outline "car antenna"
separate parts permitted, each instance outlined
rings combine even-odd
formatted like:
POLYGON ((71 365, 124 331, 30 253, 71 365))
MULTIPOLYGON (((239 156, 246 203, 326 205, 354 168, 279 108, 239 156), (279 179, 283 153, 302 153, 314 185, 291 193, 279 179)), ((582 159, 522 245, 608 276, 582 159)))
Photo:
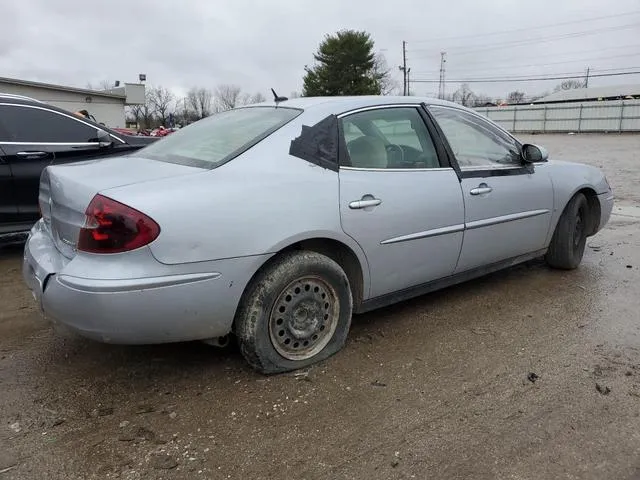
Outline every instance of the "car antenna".
POLYGON ((272 87, 271 90, 273 94, 276 105, 281 102, 289 100, 287 99, 289 98, 282 96, 278 96, 274 89, 272 87))

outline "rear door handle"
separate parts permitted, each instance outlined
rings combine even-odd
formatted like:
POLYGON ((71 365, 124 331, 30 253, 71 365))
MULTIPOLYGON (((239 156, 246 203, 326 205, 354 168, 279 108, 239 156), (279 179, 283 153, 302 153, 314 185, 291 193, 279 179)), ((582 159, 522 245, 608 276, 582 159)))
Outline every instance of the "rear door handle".
POLYGON ((470 194, 473 195, 479 195, 488 193, 492 192, 492 188, 485 183, 481 183, 479 186, 470 190, 470 194))
POLYGON ((44 157, 48 155, 47 152, 39 151, 21 151, 16 153, 17 156, 23 158, 40 158, 44 157))
POLYGON ((373 198, 375 199, 371 199, 363 200, 353 201, 349 203, 349 208, 354 209, 362 209, 364 208, 377 206, 381 204, 382 200, 373 198))

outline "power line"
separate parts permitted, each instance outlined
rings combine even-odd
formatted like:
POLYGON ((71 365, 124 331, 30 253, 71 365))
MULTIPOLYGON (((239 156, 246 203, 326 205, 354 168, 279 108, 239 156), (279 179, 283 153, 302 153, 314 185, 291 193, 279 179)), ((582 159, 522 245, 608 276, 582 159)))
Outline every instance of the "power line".
MULTIPOLYGON (((609 51, 623 51, 626 49, 635 49, 635 53, 630 53, 597 57, 585 56, 579 57, 575 57, 576 54, 592 53, 593 49, 589 50, 567 51, 553 55, 554 58, 561 57, 569 55, 571 59, 553 63, 547 63, 543 65, 571 63, 586 62, 603 59, 631 57, 640 55, 640 44, 634 44, 632 45, 622 45, 608 48, 598 49, 598 53, 609 51)), ((487 57, 483 56, 477 59, 473 59, 463 60, 465 65, 483 65, 490 62, 503 63, 523 59, 522 55, 514 55, 507 57, 501 56, 497 58, 492 56, 487 57)), ((549 58, 549 54, 541 55, 526 56, 527 60, 543 58, 549 58)), ((528 62, 522 66, 529 66, 528 62)))
MULTIPOLYGON (((482 51, 516 47, 538 43, 547 43, 553 41, 592 35, 613 31, 617 31, 633 27, 640 26, 640 21, 635 23, 616 26, 607 27, 600 29, 592 29, 588 30, 555 35, 545 37, 535 38, 481 45, 476 48, 468 49, 468 46, 452 46, 447 48, 447 50, 453 50, 466 49, 456 55, 467 55, 482 51)), ((437 50, 429 49, 416 49, 411 52, 424 52, 433 53, 437 50)))
MULTIPOLYGON (((554 62, 552 63, 535 65, 535 64, 510 65, 505 67, 499 67, 487 69, 469 69, 455 70, 455 73, 465 73, 469 72, 476 73, 481 73, 498 70, 510 69, 514 67, 543 67, 551 65, 570 63, 576 63, 574 62, 554 62)), ((591 69, 591 72, 607 72, 640 69, 640 66, 636 66, 632 67, 619 67, 603 69, 591 69)), ((436 74, 439 72, 434 70, 432 71, 419 71, 414 73, 418 75, 431 75, 436 74)), ((591 63, 588 61, 579 61, 582 63, 591 63)), ((579 73, 577 72, 569 72, 572 73, 579 73)), ((640 56, 640 53, 636 54, 640 56)))
MULTIPOLYGON (((528 79, 531 78, 531 75, 509 75, 502 77, 494 77, 496 76, 488 77, 474 77, 473 80, 491 80, 497 78, 508 80, 528 79)), ((570 72, 558 72, 550 75, 557 76, 569 76, 573 75, 578 76, 584 76, 584 71, 572 71, 570 72)), ((534 75, 535 78, 539 78, 543 79, 547 77, 547 75, 534 75)), ((615 69, 616 73, 623 73, 617 71, 619 69, 615 69)), ((640 72, 640 67, 636 67, 637 68, 640 72)))
POLYGON ((631 12, 588 18, 557 23, 539 26, 500 31, 481 34, 474 34, 449 37, 442 37, 424 40, 412 41, 413 44, 422 43, 428 43, 436 41, 443 41, 468 38, 474 38, 497 35, 507 34, 540 29, 551 28, 558 26, 561 26, 605 19, 616 18, 627 16, 640 14, 640 11, 633 11, 631 12))
MULTIPOLYGON (((520 77, 504 78, 467 79, 451 80, 448 82, 459 83, 497 83, 520 82, 539 81, 560 80, 584 78, 584 74, 578 75, 565 76, 559 73, 560 76, 542 77, 534 77, 524 78, 520 77)), ((633 75, 640 74, 640 69, 639 71, 596 74, 589 74, 590 78, 599 77, 605 77, 629 75, 633 75)), ((413 80, 414 83, 438 83, 440 80, 421 80, 413 80)))

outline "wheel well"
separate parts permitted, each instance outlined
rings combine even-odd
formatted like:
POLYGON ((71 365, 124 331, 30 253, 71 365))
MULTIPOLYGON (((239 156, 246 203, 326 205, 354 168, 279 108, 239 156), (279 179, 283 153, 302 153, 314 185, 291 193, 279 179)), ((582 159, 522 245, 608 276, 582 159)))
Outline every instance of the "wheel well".
POLYGON ((598 229, 600 221, 601 215, 601 210, 600 203, 594 190, 590 188, 582 188, 578 193, 582 193, 586 198, 588 203, 589 209, 589 222, 588 235, 594 235, 598 229))
POLYGON ((336 240, 324 238, 315 238, 301 241, 291 245, 279 253, 294 250, 305 250, 312 251, 327 256, 337 263, 343 269, 349 280, 353 298, 354 310, 362 303, 363 299, 364 280, 363 279, 362 267, 355 253, 346 245, 336 240))
MULTIPOLYGON (((248 290, 255 278, 263 271, 271 265, 276 258, 283 253, 298 250, 307 250, 322 254, 330 258, 337 263, 344 271, 348 279, 352 293, 354 312, 356 312, 363 301, 364 289, 364 282, 363 278, 362 267, 355 253, 346 245, 338 241, 325 238, 315 238, 301 241, 293 244, 281 250, 264 263, 254 274, 245 287, 240 299, 238 307, 243 303, 248 290)), ((232 332, 235 332, 235 317, 232 326, 232 332)))

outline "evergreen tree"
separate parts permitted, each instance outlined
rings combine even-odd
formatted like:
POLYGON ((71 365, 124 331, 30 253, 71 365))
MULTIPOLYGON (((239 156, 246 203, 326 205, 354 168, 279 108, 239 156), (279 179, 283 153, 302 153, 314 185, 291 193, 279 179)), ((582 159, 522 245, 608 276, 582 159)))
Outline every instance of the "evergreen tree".
POLYGON ((333 96, 356 95, 378 95, 382 93, 382 83, 389 73, 380 70, 374 51, 374 43, 369 34, 363 31, 343 30, 334 35, 327 35, 314 56, 316 63, 313 67, 305 67, 305 73, 303 88, 303 96, 333 96))

